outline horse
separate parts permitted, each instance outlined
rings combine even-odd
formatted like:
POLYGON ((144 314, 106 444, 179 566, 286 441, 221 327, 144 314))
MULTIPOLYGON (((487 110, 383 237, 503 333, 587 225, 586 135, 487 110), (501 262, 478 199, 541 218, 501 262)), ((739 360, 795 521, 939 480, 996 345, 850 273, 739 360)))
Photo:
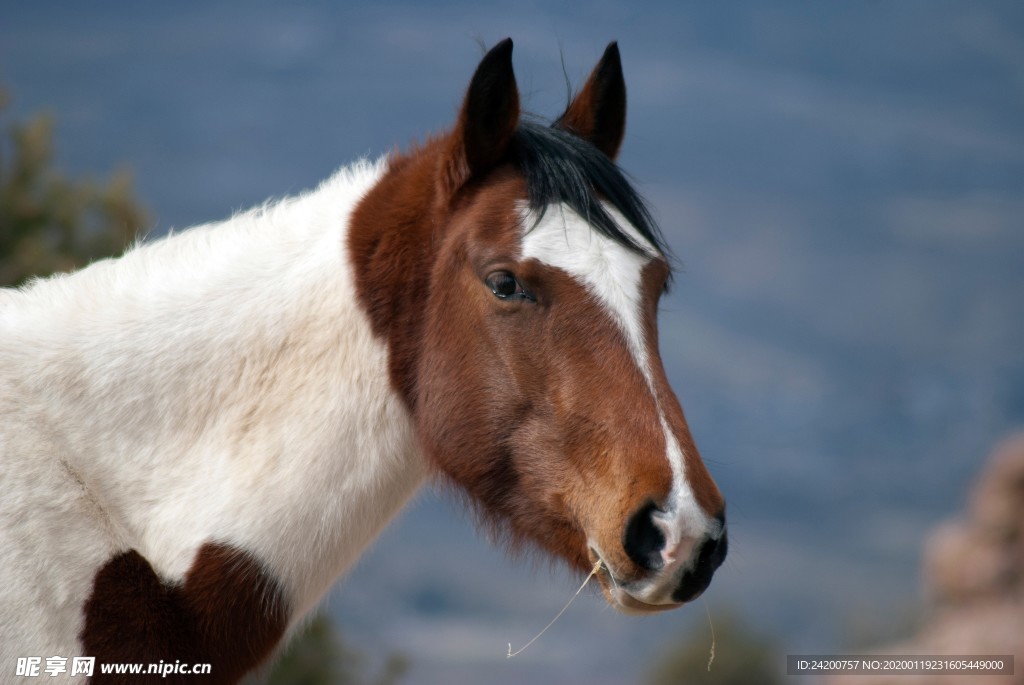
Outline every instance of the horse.
POLYGON ((615 162, 625 130, 626 92, 618 46, 613 42, 561 116, 549 123, 522 112, 512 62, 512 40, 503 40, 486 53, 473 74, 453 127, 408 149, 343 168, 313 191, 131 247, 124 255, 3 292, 0 310, 0 666, 5 674, 27 656, 93 657, 94 673, 58 672, 58 682, 143 683, 147 673, 115 674, 104 664, 160 664, 159 681, 234 683, 266 661, 408 500, 429 479, 450 485, 472 503, 483 526, 513 549, 535 549, 583 574, 593 570, 607 603, 627 613, 643 614, 677 608, 703 593, 726 554, 725 501, 700 457, 658 354, 657 309, 672 273, 669 251, 646 205, 615 162))

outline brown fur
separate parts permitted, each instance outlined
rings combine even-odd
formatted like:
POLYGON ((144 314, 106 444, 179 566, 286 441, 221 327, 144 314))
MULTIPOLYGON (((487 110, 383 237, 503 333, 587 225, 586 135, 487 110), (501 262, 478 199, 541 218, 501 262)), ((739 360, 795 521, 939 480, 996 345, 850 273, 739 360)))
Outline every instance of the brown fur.
POLYGON ((233 684, 267 657, 283 635, 288 612, 276 582, 249 554, 228 545, 207 542, 199 550, 181 585, 164 583, 135 549, 117 555, 97 572, 92 593, 84 608, 85 623, 80 637, 84 654, 96 657, 96 667, 90 682, 96 685, 132 685, 142 683, 190 683, 233 684), (212 664, 210 675, 155 675, 100 674, 100 663, 153 663, 212 664))

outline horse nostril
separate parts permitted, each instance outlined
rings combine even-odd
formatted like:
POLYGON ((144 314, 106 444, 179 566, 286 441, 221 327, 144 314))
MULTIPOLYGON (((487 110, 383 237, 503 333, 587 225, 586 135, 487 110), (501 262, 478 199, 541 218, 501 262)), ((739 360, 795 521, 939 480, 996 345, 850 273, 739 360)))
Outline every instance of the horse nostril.
POLYGON ((677 602, 686 602, 696 598, 708 587, 714 573, 724 560, 728 549, 727 532, 723 529, 719 537, 707 539, 702 545, 699 551, 697 560, 693 568, 684 573, 679 584, 672 594, 672 599, 677 602))
POLYGON ((623 537, 623 546, 626 553, 632 561, 642 568, 649 571, 661 568, 663 562, 661 553, 665 545, 665 538, 662 532, 655 526, 653 516, 657 509, 653 502, 649 502, 631 516, 626 526, 623 537))

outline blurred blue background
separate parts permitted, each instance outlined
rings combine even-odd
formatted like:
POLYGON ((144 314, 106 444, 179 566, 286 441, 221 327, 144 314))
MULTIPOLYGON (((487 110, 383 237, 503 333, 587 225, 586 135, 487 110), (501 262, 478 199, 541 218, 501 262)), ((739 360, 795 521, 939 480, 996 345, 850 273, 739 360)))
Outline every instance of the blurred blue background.
MULTIPOLYGON (((777 638, 785 652, 825 652, 842 646, 850 630, 879 631, 920 604, 919 559, 925 531, 960 507, 966 486, 995 442, 1024 423, 1024 5, 1014 2, 797 3, 559 2, 476 3, 272 2, 16 2, 0 1, 0 83, 10 91, 14 118, 47 108, 56 114, 59 164, 71 173, 105 173, 127 164, 161 234, 308 188, 354 158, 380 155, 450 125, 483 45, 513 36, 515 65, 526 108, 550 118, 562 111, 567 95, 561 60, 572 83, 580 85, 611 39, 619 40, 629 92, 628 132, 620 162, 647 196, 682 266, 661 318, 662 355, 706 462, 729 501, 732 552, 705 597, 712 614, 731 610, 777 638)), ((655 654, 707 620, 703 605, 645 620, 617 615, 595 594, 585 595, 530 651, 506 662, 506 644, 522 645, 556 613, 577 585, 566 573, 509 559, 478 535, 458 507, 428 490, 383 537, 329 600, 329 610, 352 643, 373 654, 405 653, 414 683, 637 682, 655 654)))

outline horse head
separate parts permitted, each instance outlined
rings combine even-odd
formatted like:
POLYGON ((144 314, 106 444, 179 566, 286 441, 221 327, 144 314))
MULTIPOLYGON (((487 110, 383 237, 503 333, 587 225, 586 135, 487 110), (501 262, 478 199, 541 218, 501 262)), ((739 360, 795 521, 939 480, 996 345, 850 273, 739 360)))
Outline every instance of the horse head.
POLYGON ((430 464, 465 493, 492 528, 512 545, 533 544, 585 573, 596 566, 605 597, 620 610, 643 613, 675 607, 702 594, 727 553, 724 500, 698 454, 679 403, 668 382, 658 349, 657 306, 672 274, 663 239, 640 198, 614 162, 625 127, 625 85, 617 46, 613 43, 566 110, 551 126, 523 117, 512 64, 512 42, 506 39, 487 53, 474 73, 454 128, 410 153, 392 159, 387 175, 357 208, 354 222, 365 227, 352 242, 360 296, 378 333, 389 341, 391 379, 414 416, 420 444, 430 464), (370 230, 376 224, 400 227, 389 234, 370 230))

